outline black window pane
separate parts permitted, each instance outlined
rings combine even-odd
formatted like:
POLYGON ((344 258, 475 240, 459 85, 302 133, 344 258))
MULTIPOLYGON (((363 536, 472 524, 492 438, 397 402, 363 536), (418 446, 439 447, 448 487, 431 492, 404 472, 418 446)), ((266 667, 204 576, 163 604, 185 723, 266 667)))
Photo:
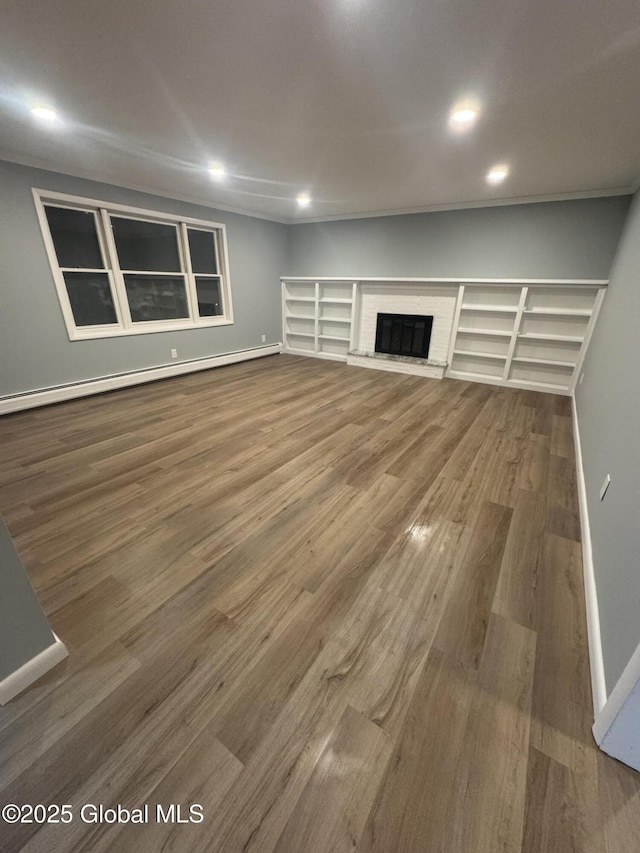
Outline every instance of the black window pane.
POLYGON ((103 273, 71 272, 64 272, 64 279, 76 326, 103 325, 117 323, 117 319, 107 274, 103 273))
POLYGON ((45 206, 46 215, 58 262, 61 267, 72 267, 93 269, 104 268, 97 235, 94 213, 90 212, 50 206, 45 206))
POLYGON ((144 322, 173 319, 188 318, 189 314, 184 280, 183 276, 160 276, 125 274, 124 279, 132 322, 144 322))
POLYGON ((194 229, 188 229, 188 237, 192 269, 194 273, 211 273, 215 274, 218 272, 215 248, 215 235, 211 232, 194 229))
POLYGON ((111 216, 111 220, 121 270, 135 270, 173 272, 181 272, 176 226, 111 216))
POLYGON ((196 277, 196 287, 198 302, 198 309, 200 317, 222 315, 223 313, 220 286, 220 280, 216 278, 210 278, 196 277))

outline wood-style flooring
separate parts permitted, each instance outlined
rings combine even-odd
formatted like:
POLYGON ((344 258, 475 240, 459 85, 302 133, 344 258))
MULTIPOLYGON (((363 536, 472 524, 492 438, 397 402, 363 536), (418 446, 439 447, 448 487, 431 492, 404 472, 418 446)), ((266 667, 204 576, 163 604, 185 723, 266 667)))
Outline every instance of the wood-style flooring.
POLYGON ((151 851, 289 853, 636 853, 640 848, 640 775, 598 752, 591 735, 592 715, 570 404, 568 398, 449 380, 428 380, 281 355, 1 418, 0 507, 52 625, 71 651, 68 659, 0 712, 0 802, 72 804, 75 817, 71 825, 1 825, 0 850, 4 851, 151 851), (86 824, 78 812, 84 803, 152 808, 149 825, 86 824), (158 824, 152 819, 156 803, 202 804, 201 824, 158 824))

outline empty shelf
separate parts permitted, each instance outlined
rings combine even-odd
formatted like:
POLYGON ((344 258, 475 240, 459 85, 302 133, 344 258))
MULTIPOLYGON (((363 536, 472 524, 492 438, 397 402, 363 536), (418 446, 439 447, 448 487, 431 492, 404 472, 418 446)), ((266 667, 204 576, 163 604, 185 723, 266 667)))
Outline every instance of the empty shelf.
POLYGON ((482 352, 459 350, 454 350, 454 355, 471 357, 474 358, 486 358, 505 361, 507 357, 506 354, 502 354, 482 352))
POLYGON ((580 316, 589 317, 592 313, 592 309, 584 309, 534 308, 524 309, 524 313, 529 315, 536 314, 541 315, 564 316, 580 316))
POLYGON ((518 310, 517 306, 491 305, 474 305, 464 304, 460 307, 465 311, 491 312, 496 313, 509 313, 516 314, 518 310))
POLYGON ((481 329, 458 327, 458 333, 467 334, 471 334, 487 336, 511 337, 513 333, 512 331, 481 329))
POLYGON ((522 363, 527 363, 537 365, 561 367, 573 369, 577 365, 573 362, 569 362, 557 360, 520 356, 514 356, 512 361, 522 363))
POLYGON ((580 336, 571 336, 558 334, 540 333, 518 333, 518 339, 533 340, 542 340, 566 342, 582 344, 584 339, 580 336))

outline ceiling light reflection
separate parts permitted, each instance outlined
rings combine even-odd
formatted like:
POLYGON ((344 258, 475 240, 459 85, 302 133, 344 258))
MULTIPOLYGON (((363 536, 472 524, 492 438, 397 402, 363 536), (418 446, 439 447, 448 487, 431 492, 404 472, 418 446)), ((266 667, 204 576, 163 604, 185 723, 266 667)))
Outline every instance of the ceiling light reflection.
POLYGON ((419 542, 424 542, 429 538, 432 529, 431 525, 417 523, 411 526, 409 533, 413 540, 419 542))

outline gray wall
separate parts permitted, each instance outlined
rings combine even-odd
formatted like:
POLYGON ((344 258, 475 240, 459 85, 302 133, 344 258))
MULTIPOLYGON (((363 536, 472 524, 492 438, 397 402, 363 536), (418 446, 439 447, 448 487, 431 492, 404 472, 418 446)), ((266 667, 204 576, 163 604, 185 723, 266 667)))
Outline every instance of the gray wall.
POLYGON ((0 680, 5 678, 42 651, 54 643, 55 639, 28 579, 4 522, 0 516, 0 632, 0 680))
POLYGON ((279 297, 279 277, 285 270, 288 245, 287 226, 251 217, 233 214, 50 172, 42 171, 0 161, 0 396, 171 363, 170 349, 176 347, 181 361, 258 346, 264 333, 269 343, 281 341, 281 315, 279 297), (233 325, 215 328, 156 333, 88 341, 69 341, 44 247, 31 191, 32 187, 40 188, 226 223, 235 320, 233 325))
POLYGON ((629 204, 629 196, 605 198, 358 219, 291 226, 291 249, 285 275, 336 276, 405 276, 557 278, 607 278, 629 204))
POLYGON ((640 194, 636 193, 611 274, 611 280, 583 369, 585 378, 575 391, 585 474, 600 617, 607 691, 610 692, 640 641, 640 329, 640 194), (607 473, 611 475, 612 481, 604 501, 599 501, 599 489, 607 473))

